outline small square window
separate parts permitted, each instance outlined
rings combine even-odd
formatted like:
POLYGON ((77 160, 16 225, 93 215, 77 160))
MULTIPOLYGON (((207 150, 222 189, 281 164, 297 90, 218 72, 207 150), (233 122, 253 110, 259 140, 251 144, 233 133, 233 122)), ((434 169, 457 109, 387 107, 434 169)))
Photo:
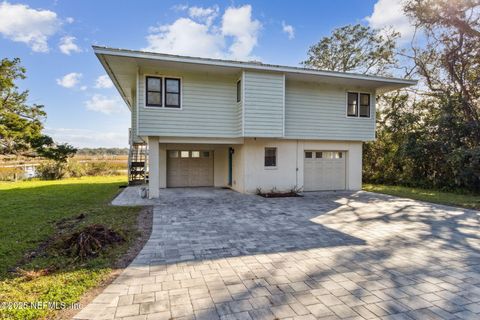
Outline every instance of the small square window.
POLYGON ((315 155, 316 158, 318 159, 322 158, 323 154, 322 156, 322 152, 316 152, 315 155))
POLYGON ((210 152, 208 151, 202 151, 201 153, 201 157, 203 158, 207 158, 210 157, 210 152))
POLYGON ((189 151, 181 151, 180 154, 181 158, 189 158, 189 151))
POLYGON ((265 148, 265 156, 264 163, 265 167, 276 167, 277 163, 277 148, 265 148))
POLYGON ((179 151, 174 150, 170 150, 172 151, 169 151, 169 157, 172 158, 178 158, 179 156, 179 151))
POLYGON ((305 158, 309 159, 313 158, 313 152, 309 151, 306 151, 305 154, 305 158))
POLYGON ((191 153, 191 157, 194 158, 199 158, 200 156, 200 151, 192 151, 191 153))
POLYGON ((343 153, 341 152, 337 152, 336 154, 336 158, 341 159, 343 157, 343 153))

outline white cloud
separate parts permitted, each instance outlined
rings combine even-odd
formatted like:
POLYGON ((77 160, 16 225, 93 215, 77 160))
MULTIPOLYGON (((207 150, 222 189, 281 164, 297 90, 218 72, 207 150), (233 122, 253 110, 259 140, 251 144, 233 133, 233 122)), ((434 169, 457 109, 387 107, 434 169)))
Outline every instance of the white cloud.
POLYGON ((82 74, 80 73, 73 72, 65 75, 61 78, 56 79, 57 84, 63 87, 68 88, 73 88, 79 83, 81 78, 82 78, 82 74))
POLYGON ((254 47, 257 44, 258 34, 262 24, 257 20, 252 20, 252 9, 250 5, 246 5, 241 7, 231 7, 227 8, 223 15, 220 23, 214 23, 218 16, 219 10, 217 6, 208 8, 192 7, 188 8, 188 13, 189 17, 182 17, 170 24, 150 28, 150 33, 147 37, 148 46, 143 50, 165 53, 195 56, 219 58, 230 58, 242 60, 248 60, 254 47), (225 45, 228 41, 229 46, 225 45))
POLYGON ((113 97, 109 97, 99 94, 95 94, 88 100, 85 103, 87 109, 90 110, 107 114, 118 113, 124 111, 125 106, 123 102, 118 98, 113 97))
POLYGON ((46 127, 45 133, 53 137, 55 141, 62 143, 68 143, 79 148, 91 147, 89 148, 98 147, 127 147, 128 143, 128 135, 127 130, 122 130, 118 132, 106 131, 99 131, 83 129, 63 128, 52 128, 46 127))
POLYGON ((234 38, 233 42, 229 48, 230 55, 235 59, 248 59, 251 52, 257 43, 258 33, 261 27, 261 23, 257 20, 252 20, 252 16, 251 14, 252 8, 249 4, 238 8, 233 7, 227 8, 223 16, 221 29, 223 35, 235 37, 234 38))
POLYGON ((55 12, 48 10, 38 10, 30 8, 28 5, 18 4, 13 4, 5 1, 0 4, 0 32, 4 37, 13 41, 25 43, 35 52, 48 52, 49 48, 47 42, 49 37, 53 35, 57 31, 61 24, 55 12))
POLYGON ((61 38, 59 46, 60 51, 65 54, 69 55, 73 52, 80 52, 82 51, 80 47, 76 44, 75 43, 76 38, 72 36, 65 36, 61 38))
POLYGON ((100 76, 96 79, 95 88, 112 88, 113 86, 113 84, 108 75, 104 75, 100 76))
POLYGON ((293 26, 291 25, 286 24, 285 21, 282 21, 282 31, 288 35, 288 39, 294 39, 295 35, 295 32, 293 26))
POLYGON ((64 20, 69 24, 71 24, 76 20, 72 17, 68 17, 64 20))
POLYGON ((401 34, 401 39, 405 41, 411 38, 415 30, 409 19, 405 14, 403 10, 403 0, 378 0, 374 7, 373 13, 369 16, 365 18, 366 20, 372 28, 381 29, 390 27, 401 34))

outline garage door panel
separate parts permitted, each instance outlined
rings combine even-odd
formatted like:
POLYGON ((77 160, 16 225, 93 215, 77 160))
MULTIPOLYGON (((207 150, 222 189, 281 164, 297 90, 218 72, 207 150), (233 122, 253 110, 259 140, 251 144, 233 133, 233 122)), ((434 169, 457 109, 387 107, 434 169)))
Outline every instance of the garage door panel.
POLYGON ((205 151, 201 152, 195 151, 182 152, 183 156, 188 155, 188 157, 180 157, 180 153, 170 152, 168 152, 167 171, 167 187, 192 187, 213 186, 213 151, 205 151))
POLYGON ((339 151, 306 151, 304 155, 304 191, 311 191, 336 190, 344 190, 346 187, 346 167, 345 152, 339 151), (306 157, 308 152, 309 159, 306 157))

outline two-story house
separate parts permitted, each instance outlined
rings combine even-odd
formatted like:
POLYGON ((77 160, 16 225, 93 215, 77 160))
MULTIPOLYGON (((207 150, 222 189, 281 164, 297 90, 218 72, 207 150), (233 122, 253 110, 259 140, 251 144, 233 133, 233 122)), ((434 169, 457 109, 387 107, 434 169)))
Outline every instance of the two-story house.
MULTIPOLYGON (((302 188, 306 191, 327 190, 359 190, 362 184, 362 142, 375 140, 375 95, 417 83, 409 80, 254 63, 171 55, 93 46, 95 53, 131 112, 130 145, 135 146, 148 145, 148 181, 150 198, 158 197, 161 188, 206 186, 229 187, 240 192, 253 193, 259 188, 268 191, 273 188, 280 190, 302 188)), ((139 149, 135 147, 130 164, 132 168, 137 161, 133 158, 139 149)))

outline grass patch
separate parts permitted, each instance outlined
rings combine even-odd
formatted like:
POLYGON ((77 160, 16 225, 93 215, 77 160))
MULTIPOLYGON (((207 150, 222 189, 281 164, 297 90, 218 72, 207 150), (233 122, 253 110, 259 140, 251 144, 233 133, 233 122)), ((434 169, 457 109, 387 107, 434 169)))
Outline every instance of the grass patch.
MULTIPOLYGON (((45 301, 60 302, 70 304, 78 301, 85 292, 107 278, 115 261, 126 252, 128 248, 138 235, 136 220, 141 209, 137 207, 113 207, 108 204, 119 190, 119 186, 126 183, 126 178, 117 176, 87 177, 54 181, 0 182, 0 233, 2 237, 0 244, 0 302, 28 302, 45 301), (101 251, 94 258, 86 259, 67 255, 64 249, 58 245, 62 240, 92 224, 101 224, 121 234, 125 241, 101 251), (21 268, 24 272, 13 272, 17 267, 21 268)), ((2 308, 0 312, 0 318, 38 319, 51 317, 54 311, 50 309, 25 309, 15 310, 2 308)))
POLYGON ((400 186, 379 185, 369 184, 363 184, 363 190, 391 195, 434 203, 456 206, 471 209, 475 209, 480 210, 480 195, 476 194, 464 194, 452 192, 447 192, 429 189, 416 188, 400 186))

